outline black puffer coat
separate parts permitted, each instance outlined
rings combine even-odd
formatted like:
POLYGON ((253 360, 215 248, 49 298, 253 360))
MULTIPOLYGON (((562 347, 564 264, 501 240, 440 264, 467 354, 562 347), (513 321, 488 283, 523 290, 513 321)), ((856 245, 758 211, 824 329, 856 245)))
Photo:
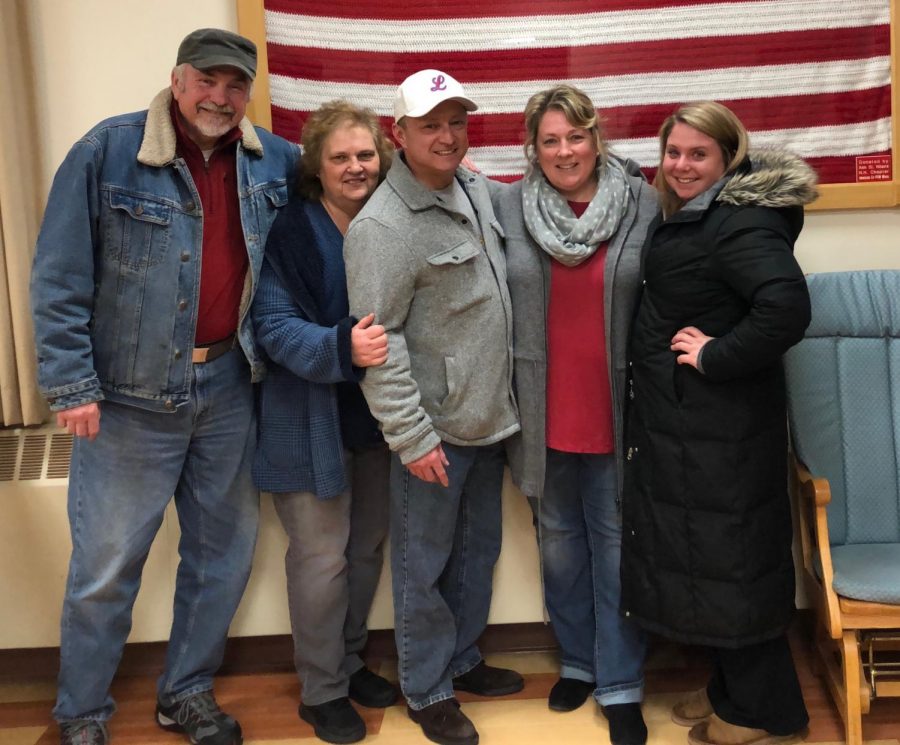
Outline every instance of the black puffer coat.
POLYGON ((623 519, 622 610, 647 629, 686 643, 736 648, 777 636, 786 628, 794 608, 791 513, 787 491, 787 448, 785 398, 781 355, 801 338, 811 317, 804 275, 793 256, 793 245, 803 225, 802 205, 815 197, 815 176, 802 160, 786 153, 756 152, 737 172, 650 229, 644 255, 644 285, 632 332, 630 397, 626 431, 626 462, 623 519), (701 358, 702 373, 688 365, 678 365, 670 344, 674 333, 690 325, 715 338, 704 346, 701 358))

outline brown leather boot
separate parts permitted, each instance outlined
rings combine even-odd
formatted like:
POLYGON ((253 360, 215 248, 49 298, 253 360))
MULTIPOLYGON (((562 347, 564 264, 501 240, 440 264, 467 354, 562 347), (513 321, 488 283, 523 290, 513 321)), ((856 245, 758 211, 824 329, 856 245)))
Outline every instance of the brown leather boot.
POLYGON ((808 732, 807 730, 783 736, 773 735, 764 730, 739 726, 728 723, 713 714, 710 718, 694 726, 688 733, 688 740, 691 745, 785 745, 803 740, 808 732))
POLYGON ((681 726, 691 727, 704 721, 713 715, 714 711, 707 694, 707 690, 705 687, 687 694, 673 706, 671 717, 672 721, 681 726))

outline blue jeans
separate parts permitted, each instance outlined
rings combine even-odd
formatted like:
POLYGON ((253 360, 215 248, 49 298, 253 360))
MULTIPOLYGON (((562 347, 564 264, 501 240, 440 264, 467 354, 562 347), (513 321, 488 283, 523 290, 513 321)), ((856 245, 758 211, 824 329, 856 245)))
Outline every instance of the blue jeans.
POLYGON ((131 612, 140 584, 142 568, 173 493, 181 529, 173 618, 165 669, 158 683, 158 697, 166 703, 212 688, 212 678, 221 663, 228 630, 249 576, 258 523, 258 494, 251 481, 250 468, 255 441, 254 399, 249 366, 238 348, 209 363, 193 366, 189 403, 168 414, 102 401, 100 433, 94 443, 77 437, 71 460, 68 507, 73 548, 61 622, 61 661, 55 717, 59 721, 86 718, 107 720, 116 708, 109 689, 131 627, 131 612))
POLYGON ((596 684, 594 698, 602 705, 640 702, 643 696, 643 665, 646 653, 646 639, 640 628, 620 615, 620 576, 621 524, 617 496, 617 473, 614 455, 578 454, 547 449, 545 492, 541 500, 529 499, 538 520, 546 606, 560 647, 562 676, 596 684))
POLYGON ((410 474, 395 454, 392 459, 391 480, 391 560, 396 639, 401 688, 411 708, 417 710, 454 696, 452 679, 475 667, 482 659, 476 643, 486 625, 491 602, 493 571, 501 549, 501 494, 504 460, 502 446, 460 447, 443 443, 450 486, 427 483, 410 474))

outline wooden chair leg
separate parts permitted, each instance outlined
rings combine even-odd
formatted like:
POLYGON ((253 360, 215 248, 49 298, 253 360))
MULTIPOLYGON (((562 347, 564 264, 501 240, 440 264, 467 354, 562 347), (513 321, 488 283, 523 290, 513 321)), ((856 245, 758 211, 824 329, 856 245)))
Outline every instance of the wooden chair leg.
POLYGON ((847 745, 862 745, 862 711, 861 698, 862 694, 861 679, 862 671, 860 658, 859 641, 857 631, 844 630, 841 642, 841 650, 844 692, 844 709, 843 713, 846 741, 847 745))

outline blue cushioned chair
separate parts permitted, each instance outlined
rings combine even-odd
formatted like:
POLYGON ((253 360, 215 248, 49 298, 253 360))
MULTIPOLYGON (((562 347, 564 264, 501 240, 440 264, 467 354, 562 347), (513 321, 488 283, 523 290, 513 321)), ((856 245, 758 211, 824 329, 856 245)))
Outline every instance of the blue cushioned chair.
POLYGON ((800 523, 805 585, 817 613, 816 649, 831 692, 844 720, 848 745, 862 743, 862 714, 868 712, 873 696, 900 696, 900 665, 890 663, 890 651, 900 648, 900 394, 900 271, 859 271, 808 275, 813 319, 804 339, 785 356, 790 425, 796 464, 794 484, 799 495, 800 523))

